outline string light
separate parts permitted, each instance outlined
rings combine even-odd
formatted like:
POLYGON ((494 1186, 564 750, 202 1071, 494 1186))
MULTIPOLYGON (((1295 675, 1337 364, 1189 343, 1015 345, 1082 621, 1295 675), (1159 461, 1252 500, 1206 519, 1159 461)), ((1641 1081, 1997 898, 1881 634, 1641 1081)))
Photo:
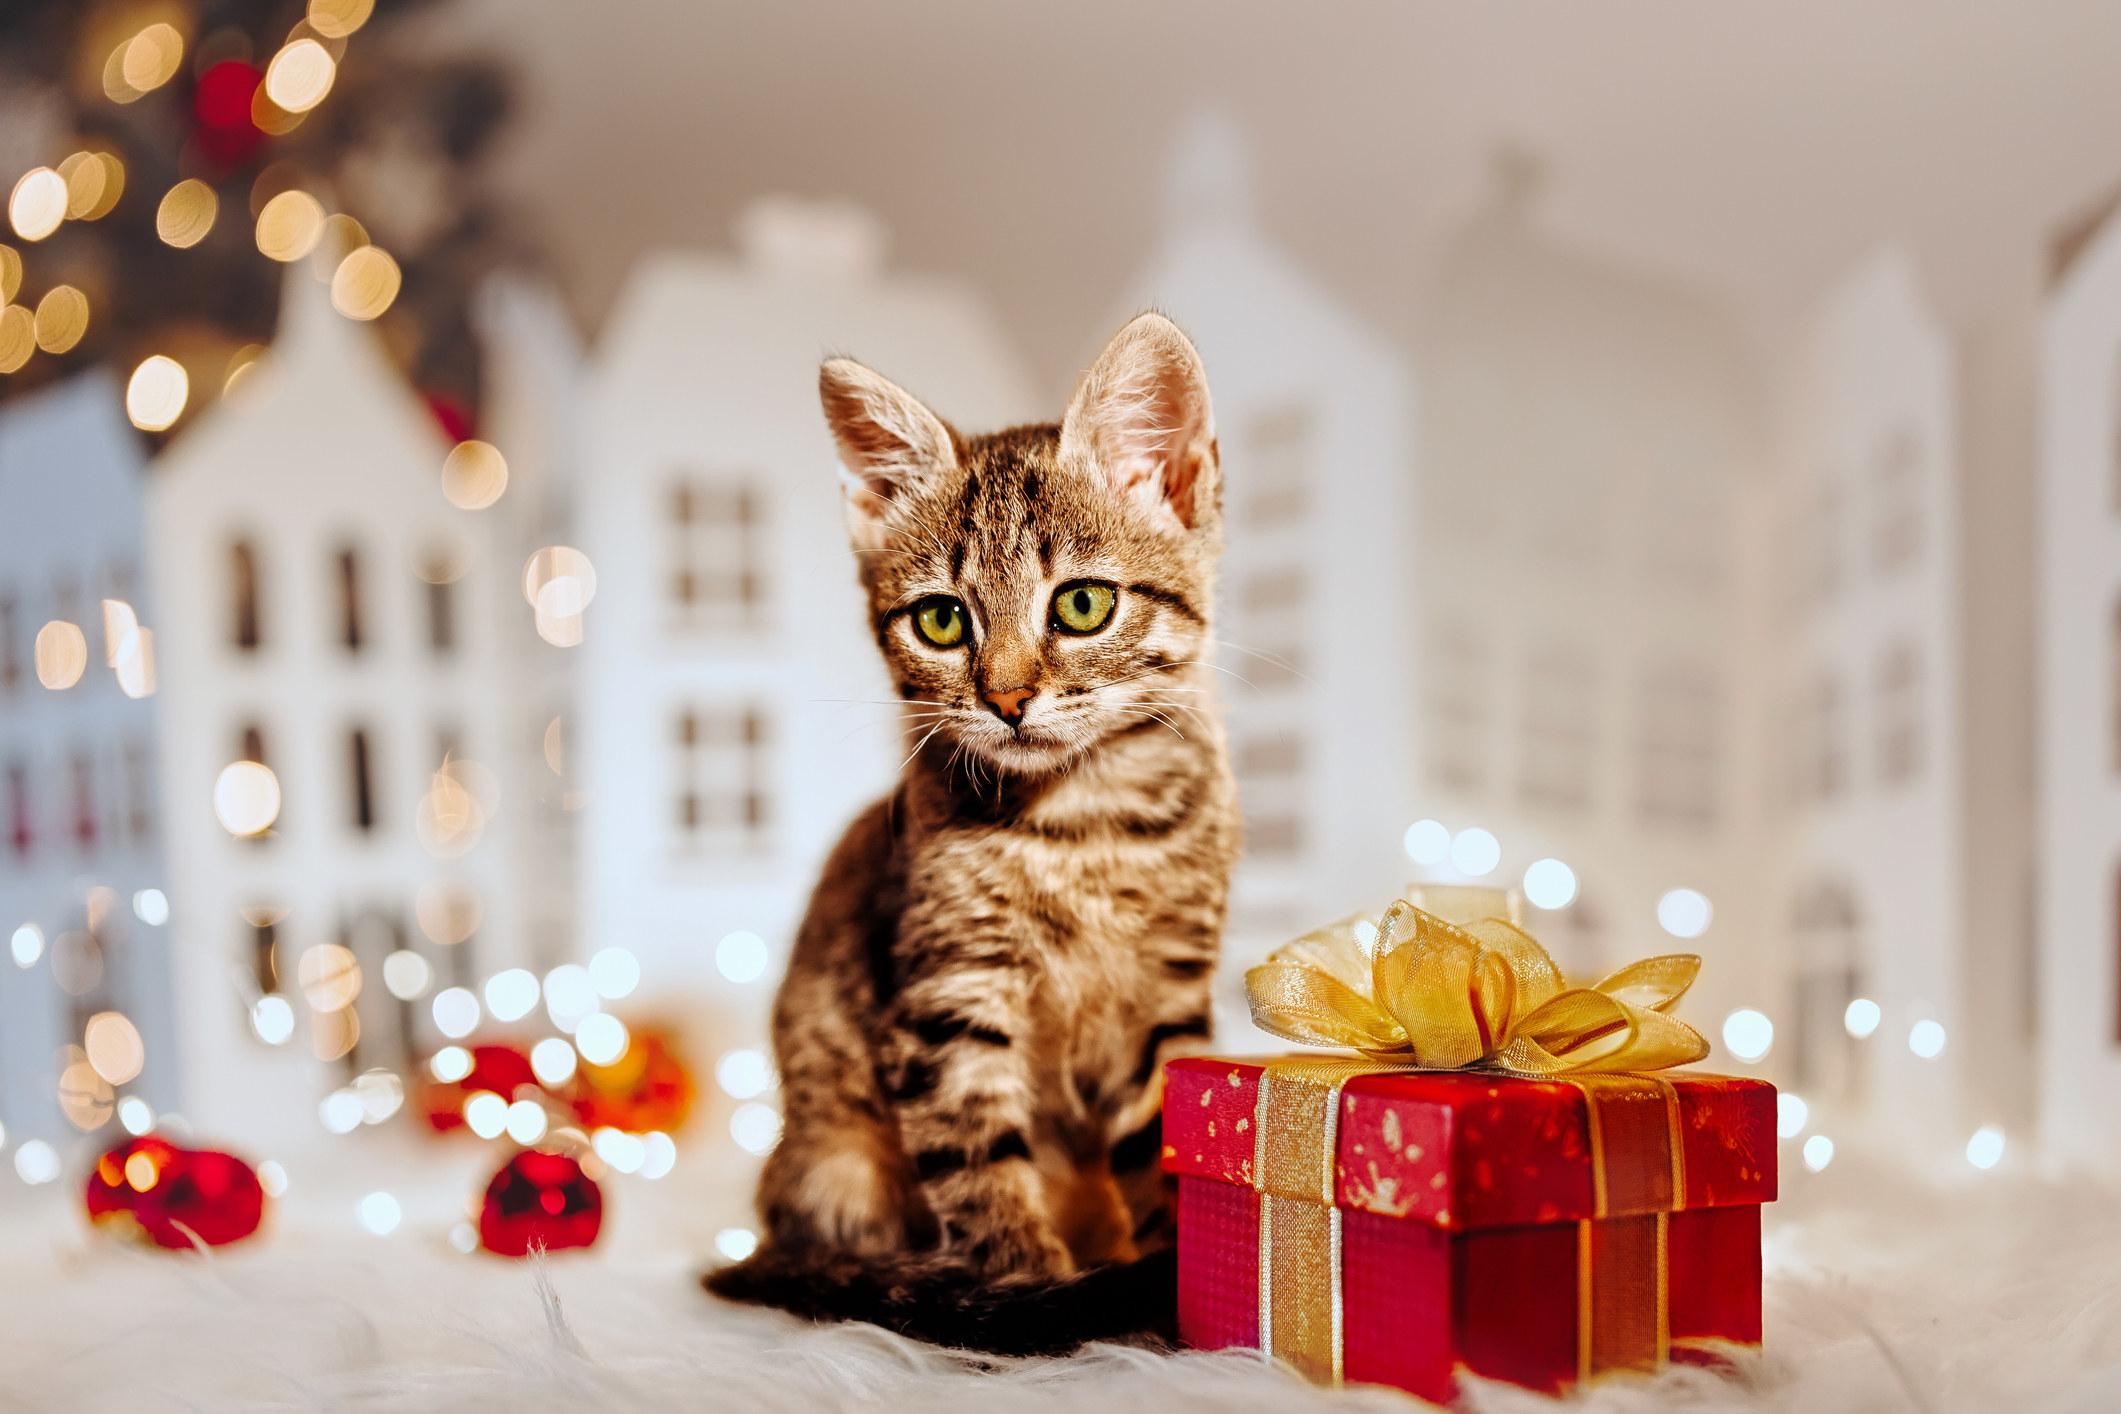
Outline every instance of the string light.
POLYGON ((160 926, 167 922, 170 910, 167 897, 160 889, 148 888, 134 892, 132 900, 133 911, 141 921, 152 926, 160 926))
POLYGON ((1481 878, 1492 872, 1500 864, 1501 850, 1498 839, 1489 831, 1476 827, 1461 832, 1452 839, 1450 856, 1453 866, 1469 878, 1481 878))
POLYGON ((749 1229, 739 1228, 727 1228, 718 1232, 714 1240, 717 1251, 732 1262, 745 1260, 757 1250, 758 1242, 756 1234, 749 1229))
POLYGON ((85 637, 78 625, 62 620, 54 620, 45 624, 38 633, 33 647, 37 673, 41 685, 51 690, 65 690, 79 681, 87 665, 87 649, 85 637))
POLYGON ((11 955, 18 968, 27 969, 34 966, 44 954, 45 939, 41 929, 35 922, 25 922, 17 927, 11 936, 10 947, 11 955))
POLYGON ((332 39, 341 39, 355 32, 364 25, 372 13, 374 0, 310 0, 307 11, 308 22, 319 34, 332 39))
POLYGON ((269 63, 262 87, 269 98, 279 109, 292 114, 305 113, 322 102, 332 88, 336 74, 336 64, 328 50, 315 39, 305 37, 293 40, 281 48, 269 63))
POLYGON ((1935 1020, 1925 1019, 1916 1022, 1910 1029, 1908 1043, 1910 1050, 1917 1056, 1924 1059, 1933 1059, 1942 1053, 1946 1045, 1947 1035, 1945 1028, 1935 1020))
POLYGON ((2004 1130, 1995 1126, 1982 1126, 1968 1141, 1965 1152, 1967 1160, 1975 1168, 1985 1171, 1995 1168, 2004 1156, 2006 1144, 2004 1130))
POLYGON ((1805 1141, 1801 1153, 1807 1169, 1815 1173, 1822 1171, 1832 1161, 1835 1151, 1834 1141, 1826 1135, 1816 1134, 1805 1141))
POLYGON ((594 1065, 607 1066, 618 1063, 630 1045, 630 1037, 622 1021, 606 1013, 599 1013, 585 1019, 575 1031, 574 1043, 584 1060, 594 1065))
POLYGON ((124 165, 113 155, 106 152, 81 151, 70 155, 56 169, 68 189, 67 218, 79 220, 97 220, 110 211, 122 194, 125 178, 124 165))
POLYGON ((1544 858, 1527 867, 1523 877, 1523 888, 1526 899, 1543 910, 1557 910, 1565 907, 1575 898, 1578 888, 1577 876, 1567 864, 1558 859, 1544 858))
POLYGON ((717 968, 731 982, 747 983, 757 979, 767 967, 768 952, 765 942, 754 933, 739 931, 724 936, 717 945, 715 956, 717 968))
POLYGON ((431 1005, 434 1022, 443 1035, 452 1039, 459 1039, 469 1036, 478 1026, 482 1013, 477 998, 467 988, 453 987, 437 993, 431 1005))
POLYGON ((125 1084, 140 1074, 145 1062, 144 1044, 137 1029, 127 1017, 117 1011, 105 1011, 92 1016, 84 1028, 84 1047, 89 1063, 99 1076, 112 1085, 125 1084))
POLYGON ((315 247, 321 235, 325 217, 321 204, 305 190, 291 189, 272 197, 260 211, 255 228, 255 239, 258 249, 270 258, 285 263, 301 259, 315 247))
POLYGON ((0 245, 0 305, 11 302, 19 290, 23 273, 23 265, 20 255, 10 246, 0 245))
POLYGON ((1713 908, 1707 897, 1698 891, 1690 888, 1678 888, 1666 892, 1657 904, 1657 916, 1660 926, 1671 935, 1685 940, 1700 937, 1708 928, 1713 918, 1713 908))
POLYGON ((588 974, 597 994, 604 999, 617 1000, 630 995, 639 984, 641 973, 640 964, 631 952, 621 947, 607 947, 596 953, 589 963, 588 974))
POLYGON ((402 1209, 397 1199, 387 1192, 378 1191, 368 1194, 359 1201, 358 1214, 362 1226, 371 1233, 378 1236, 388 1235, 398 1227, 402 1218, 402 1209))
POLYGON ((281 807, 281 791, 275 774, 261 762, 236 761, 223 768, 216 781, 213 798, 216 817, 229 833, 241 837, 257 836, 269 828, 277 818, 281 807))
POLYGON ((528 1014, 537 1004, 540 994, 539 980, 528 970, 517 968, 506 970, 491 977, 485 985, 484 995, 487 1008, 496 1019, 503 1022, 513 1022, 528 1014))
POLYGON ((416 1000, 427 992, 432 978, 432 970, 426 959, 416 952, 400 948, 385 957, 382 970, 385 986, 392 996, 402 1001, 416 1000))
POLYGON ((642 1137, 643 1157, 639 1172, 642 1178, 653 1180, 666 1176, 674 1167, 677 1155, 676 1147, 673 1140, 664 1132, 652 1131, 642 1137))
POLYGON ((284 1044, 291 1038, 295 1023, 293 1008, 287 1000, 277 995, 267 995, 259 999, 251 1008, 251 1024, 256 1035, 267 1044, 276 1046, 284 1044))
POLYGON ((1431 865, 1440 863, 1448 856, 1451 839, 1450 831, 1441 822, 1431 819, 1422 819, 1410 825, 1403 836, 1403 849, 1416 864, 1431 865))
POLYGON ((1740 1009, 1730 1014, 1723 1024, 1722 1033, 1724 1044, 1739 1060, 1755 1063, 1765 1057, 1773 1044, 1774 1028, 1771 1020, 1761 1012, 1751 1009, 1740 1009))
POLYGON ((155 23, 144 28, 125 45, 120 63, 123 80, 136 97, 157 89, 174 77, 181 65, 184 46, 182 36, 168 23, 155 23))
POLYGON ((440 1049, 429 1059, 429 1072, 436 1081, 444 1083, 454 1083, 469 1075, 475 1064, 471 1053, 464 1047, 452 1045, 440 1049))
POLYGON ((483 509, 495 503, 505 491, 508 483, 508 468, 504 457, 492 444, 474 439, 467 439, 456 444, 446 456, 442 473, 442 488, 444 496, 452 505, 469 510, 483 509))
POLYGON ((121 1125, 128 1133, 139 1136, 149 1133, 154 1126, 155 1116, 151 1106, 138 1096, 127 1096, 117 1105, 117 1116, 121 1125))
POLYGON ((573 1046, 566 1041, 556 1037, 546 1037, 533 1046, 530 1060, 533 1071, 541 1083, 551 1087, 564 1086, 574 1075, 577 1068, 577 1054, 573 1046))
POLYGON ((1844 1028, 1851 1037, 1860 1040, 1868 1038, 1876 1031, 1882 1020, 1882 1010, 1877 1002, 1864 998, 1857 998, 1850 1002, 1844 1012, 1844 1028))

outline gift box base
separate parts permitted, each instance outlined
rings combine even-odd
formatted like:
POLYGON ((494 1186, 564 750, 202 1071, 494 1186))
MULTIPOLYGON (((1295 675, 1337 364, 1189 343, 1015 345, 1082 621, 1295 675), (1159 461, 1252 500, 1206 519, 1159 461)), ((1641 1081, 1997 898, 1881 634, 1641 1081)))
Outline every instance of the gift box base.
MULTIPOLYGON (((1584 1242, 1600 1235, 1575 1222, 1459 1231, 1367 1212, 1342 1212, 1342 1344, 1344 1381, 1391 1385, 1439 1403, 1453 1399, 1459 1369, 1549 1392, 1563 1392, 1579 1377, 1580 1273, 1584 1242)), ((1179 1326, 1184 1343, 1200 1349, 1259 1346, 1260 1195, 1251 1189, 1190 1175, 1179 1175, 1179 1326)), ((1760 1206, 1741 1204, 1685 1210, 1664 1217, 1665 1295, 1672 1360, 1714 1358, 1681 1342, 1760 1343, 1760 1206)), ((1606 1222, 1656 1223, 1659 1214, 1606 1222)))

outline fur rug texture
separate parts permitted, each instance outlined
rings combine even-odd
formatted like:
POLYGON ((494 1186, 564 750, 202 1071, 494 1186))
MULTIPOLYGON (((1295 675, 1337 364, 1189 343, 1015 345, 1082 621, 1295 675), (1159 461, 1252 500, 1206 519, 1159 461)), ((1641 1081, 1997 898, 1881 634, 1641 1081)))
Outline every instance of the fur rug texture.
MULTIPOLYGON (((742 1220, 745 1176, 685 1163, 664 1180, 608 1179, 606 1236, 596 1249, 528 1263, 457 1254, 445 1239, 500 1152, 466 1143, 395 1148, 377 1136, 315 1165, 288 1164, 293 1185, 260 1238, 210 1257, 135 1251, 90 1233, 76 1214, 76 1178, 38 1189, 0 1182, 0 1411, 507 1411, 1088 1410, 1096 1414, 1415 1409, 1416 1401, 1388 1390, 1317 1391, 1249 1356, 1099 1346, 1062 1360, 994 1361, 939 1351, 865 1327, 813 1328, 778 1314, 721 1305, 696 1285, 717 1229, 742 1220), (360 1195, 386 1187, 404 1203, 404 1224, 384 1238, 362 1231, 354 1217, 360 1195)), ((1766 1349, 1721 1375, 1694 1368, 1604 1383, 1571 1403, 1595 1411, 2100 1411, 2121 1407, 2121 1192, 2089 1182, 2055 1183, 2009 1170, 1926 1183, 1845 1150, 1823 1174, 1807 1174, 1785 1143, 1783 1200, 1768 1211, 1766 1349)), ((1552 1409, 1555 1402, 1502 1385, 1469 1383, 1460 1407, 1485 1414, 1552 1409)))

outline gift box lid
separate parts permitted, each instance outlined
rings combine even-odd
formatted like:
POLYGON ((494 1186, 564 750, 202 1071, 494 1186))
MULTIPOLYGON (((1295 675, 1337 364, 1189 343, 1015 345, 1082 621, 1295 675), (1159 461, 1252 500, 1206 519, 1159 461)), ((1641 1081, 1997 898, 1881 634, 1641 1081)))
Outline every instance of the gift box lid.
MULTIPOLYGON (((1399 1071, 1355 1076, 1342 1086, 1334 1138, 1334 1198, 1338 1206, 1461 1230, 1561 1222, 1638 1212, 1764 1203, 1776 1197, 1776 1091, 1764 1081, 1674 1069, 1633 1087, 1649 1103, 1616 1108, 1602 1098, 1595 1116, 1585 1088, 1611 1082, 1534 1079, 1492 1073, 1399 1071), (1656 1165, 1652 1184, 1632 1182, 1630 1172, 1656 1165)), ((1166 1065, 1162 1153, 1165 1172, 1255 1187, 1256 1120, 1265 1059, 1193 1057, 1166 1065)))

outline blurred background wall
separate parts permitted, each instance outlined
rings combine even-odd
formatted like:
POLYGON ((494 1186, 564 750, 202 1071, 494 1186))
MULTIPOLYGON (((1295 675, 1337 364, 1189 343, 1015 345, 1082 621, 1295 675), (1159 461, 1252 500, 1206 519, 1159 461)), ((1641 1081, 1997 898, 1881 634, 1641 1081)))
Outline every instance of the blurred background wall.
MULTIPOLYGON (((16 327, 0 321, 0 418, 22 415, 56 380, 167 355, 190 372, 170 414, 131 402, 165 521, 204 542, 233 524, 181 513, 170 472, 241 446, 292 474, 287 556, 328 556, 363 513, 428 644, 402 669, 434 705, 376 764, 381 813, 298 878, 216 825, 202 783, 249 751, 235 721, 199 724, 196 683, 236 662, 216 606, 162 638, 162 832, 183 845, 159 906, 201 1015, 139 1018, 151 1052, 172 1029, 206 1037, 197 1075, 289 1042, 256 1008, 286 990, 257 951, 335 943, 376 971, 342 922, 356 894, 391 920, 408 1010, 303 1061, 305 1095, 381 1068, 415 1076, 433 1048, 509 1012, 487 985, 505 964, 548 974, 620 947, 643 962, 641 997, 688 1021, 700 1062, 758 1047, 777 962, 836 819, 890 777, 893 733, 850 706, 871 668, 823 659, 858 649, 848 585, 817 586, 837 555, 830 446, 808 405, 807 365, 825 351, 865 356, 960 418, 1058 415, 1081 368, 1127 311, 1158 302, 1199 337, 1222 408, 1235 514, 1224 587, 1226 693, 1251 830, 1233 918, 1225 1043, 1246 1046, 1237 968, 1295 931, 1423 878, 1512 884, 1572 974, 1683 946, 1710 960, 1692 1007, 1726 1066, 1758 1066, 1803 1099, 1789 1133, 1872 1131, 1944 1155, 1991 1127, 2072 1157, 2121 1158, 2113 768, 2112 638, 2113 196, 2121 187, 2121 15, 2075 6, 1605 3, 1002 6, 391 0, 29 5, 0 28, 0 177, 62 170, 69 220, 17 245, 16 327), (283 267, 385 352, 444 439, 498 448, 513 474, 408 450, 320 531, 299 482, 323 461, 244 433, 243 400, 278 399, 283 267), (337 66, 326 97, 274 85, 272 64, 305 39, 337 66), (63 279, 86 291, 88 330, 46 340, 42 299, 63 279), (130 194, 99 210, 73 152, 122 158, 130 194), (495 669, 433 626, 455 592, 495 669), (510 879, 486 933, 450 888, 510 879), (169 207, 186 180, 220 193, 200 235, 169 207), (356 867, 395 828, 402 878, 356 867), (442 1025, 445 983, 487 1003, 442 1025), (239 882, 207 908, 185 872, 239 882)), ((23 988, 49 937, 82 935, 101 861, 20 848, 23 988)), ((169 568, 200 545, 147 546, 163 614, 224 595, 169 568)), ((0 747, 31 761, 58 727, 4 705, 0 747)), ((9 1124, 53 1122, 47 1080, 8 1076, 9 1124)), ((8 647, 26 663, 44 611, 23 592, 8 647)), ((121 1090, 108 1083, 66 1116, 102 1124, 121 1090)), ((290 1143, 316 1120, 288 1106, 260 1131, 290 1143)), ((760 1092, 748 1079, 708 1106, 712 1126, 760 1092)))

